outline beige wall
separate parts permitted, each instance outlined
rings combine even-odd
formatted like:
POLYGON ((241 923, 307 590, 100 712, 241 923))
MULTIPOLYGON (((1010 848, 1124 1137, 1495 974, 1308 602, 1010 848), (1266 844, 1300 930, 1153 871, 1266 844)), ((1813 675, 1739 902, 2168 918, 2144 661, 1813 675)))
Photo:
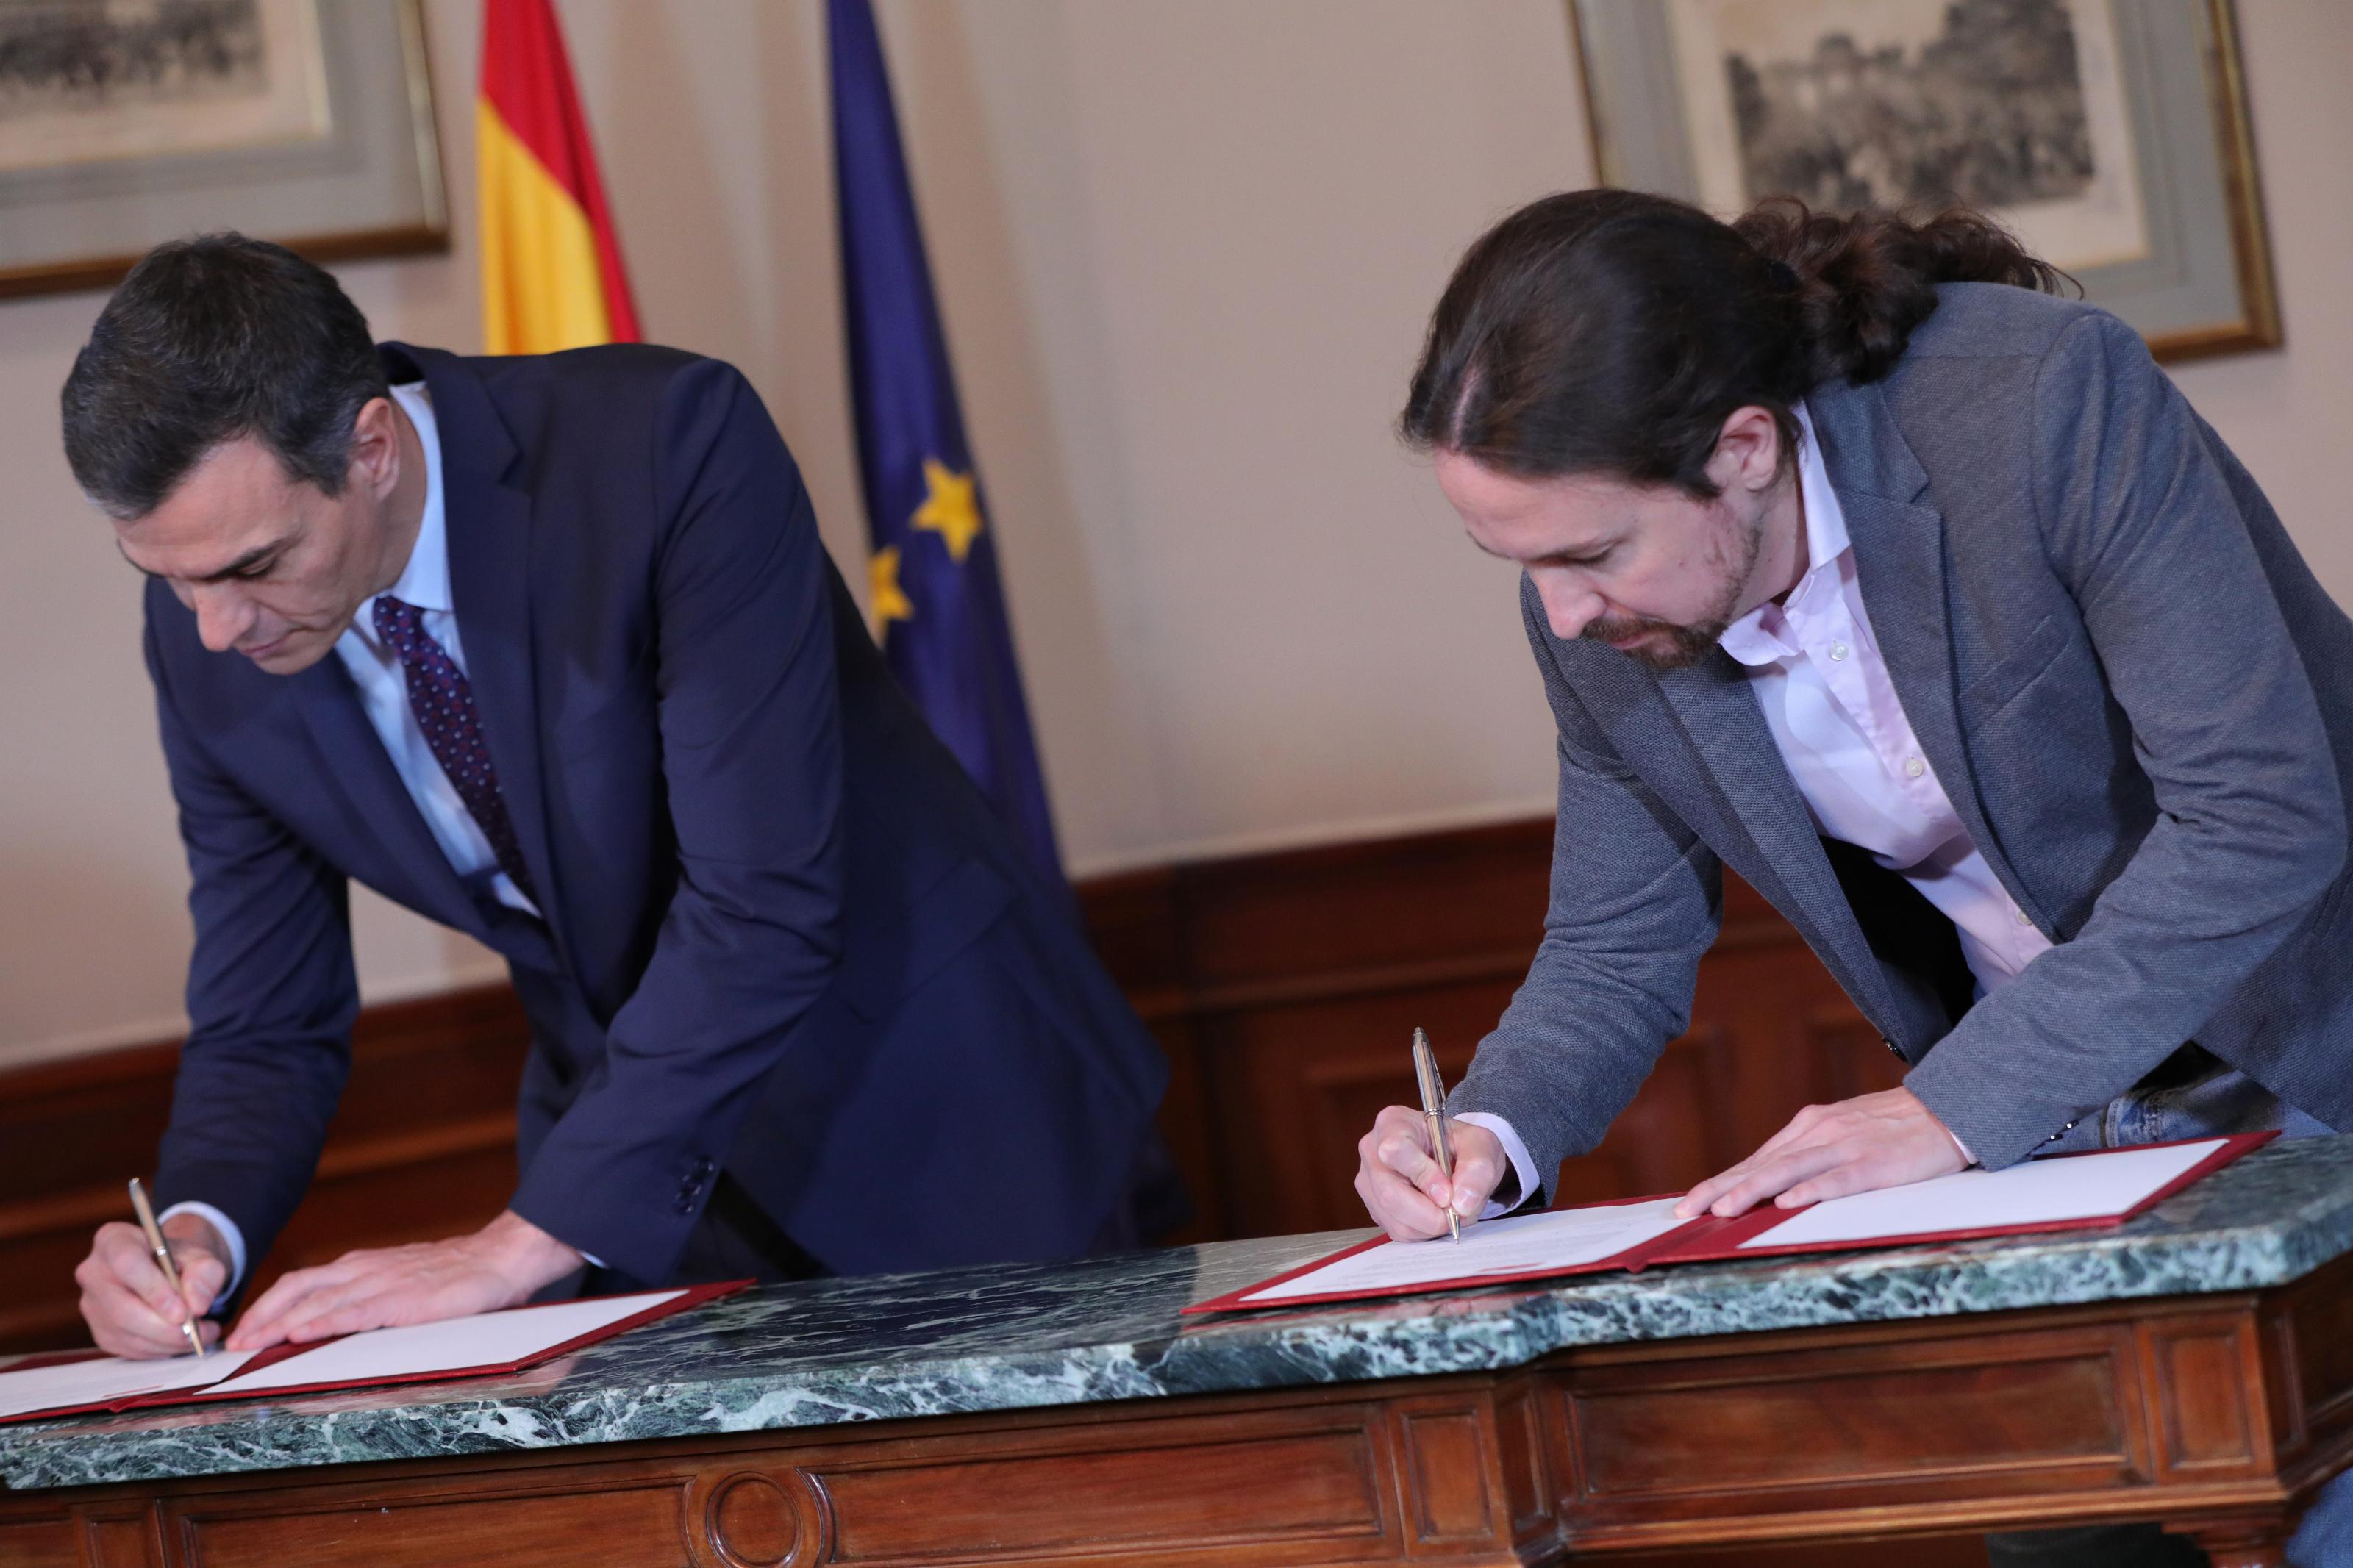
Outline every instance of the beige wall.
MULTIPOLYGON (((1424 314, 1459 247, 1510 205, 1591 175, 1564 5, 1557 0, 886 0, 882 17, 969 426, 992 498, 1026 672, 1069 859, 1079 873, 1215 849, 1300 842, 1541 809, 1549 789, 1549 726, 1515 621, 1511 573, 1461 543, 1423 468, 1397 453, 1387 434, 1424 314)), ((79 295, 0 305, 0 1061, 29 1059, 172 1030, 186 944, 184 877, 137 654, 136 584, 77 498, 56 447, 55 391, 100 299, 79 295)), ((822 29, 814 0, 559 0, 649 336, 733 359, 751 374, 803 462, 838 559, 863 559, 840 370, 822 29)), ((2247 0, 2242 19, 2291 348, 2183 369, 2179 381, 2263 480, 2328 584, 2353 595, 2353 545, 2328 479, 2353 409, 2353 312, 2339 279, 2353 242, 2353 108, 2332 67, 2353 55, 2353 10, 2330 0, 2247 0)), ((451 257, 350 265, 340 274, 381 334, 470 349, 478 343, 470 176, 478 0, 427 0, 458 237, 451 257)), ((363 980, 371 998, 433 989, 495 972, 480 951, 364 896, 357 915, 363 980)))

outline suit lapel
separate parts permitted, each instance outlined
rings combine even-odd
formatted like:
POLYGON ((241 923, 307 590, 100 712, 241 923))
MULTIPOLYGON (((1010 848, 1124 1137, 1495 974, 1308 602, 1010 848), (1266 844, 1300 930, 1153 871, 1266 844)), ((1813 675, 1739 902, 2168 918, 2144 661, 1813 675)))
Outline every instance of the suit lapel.
POLYGON ((1985 818, 1957 717, 1952 645, 1952 610, 1947 595, 1946 525, 1940 512, 1924 500, 1927 476, 1892 420, 1878 389, 1843 387, 1810 401, 1829 474, 1846 517, 1863 605, 1905 719, 1969 837, 2006 888, 2019 885, 1985 818))
POLYGON ((1810 814, 1788 773, 1742 667, 1719 647, 1695 667, 1660 674, 1659 684, 1732 818, 1746 833, 1767 876, 1761 877, 1730 855, 1725 857, 1770 897, 1778 881, 1783 896, 1773 900, 1810 926, 1809 934, 1851 996, 1876 1021, 1898 1016, 1879 966, 1829 859, 1810 814))
POLYGON ((375 831, 386 856, 377 881, 384 891, 429 917, 481 939, 487 932, 481 917, 413 800, 363 708, 343 658, 332 653, 290 679, 299 711, 324 762, 322 771, 345 794, 359 819, 375 831))
POLYGON ((519 453, 495 407, 469 367, 453 354, 396 346, 423 370, 433 399, 441 447, 445 516, 453 605, 460 630, 467 676, 502 797, 551 933, 563 944, 562 902, 547 831, 534 670, 531 593, 532 497, 506 480, 519 453))

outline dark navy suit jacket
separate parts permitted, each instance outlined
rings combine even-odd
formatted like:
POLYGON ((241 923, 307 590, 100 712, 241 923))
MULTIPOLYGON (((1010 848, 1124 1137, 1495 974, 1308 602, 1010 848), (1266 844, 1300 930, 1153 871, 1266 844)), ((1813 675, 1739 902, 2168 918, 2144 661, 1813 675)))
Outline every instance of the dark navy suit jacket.
POLYGON ((475 901, 438 848, 333 656, 289 679, 200 647, 192 616, 157 582, 147 594, 147 652, 194 883, 189 1035, 156 1182, 164 1200, 207 1200, 236 1219, 258 1259, 301 1196, 344 1079, 357 999, 346 912, 348 878, 505 953, 534 1032, 521 1098, 517 1213, 628 1276, 659 1281, 671 1270, 722 1168, 811 1255, 845 1273, 1077 1253, 1123 1198, 1166 1077, 1165 1061, 1074 929, 1065 891, 1035 880, 968 780, 885 671, 822 547, 799 473, 754 391, 725 363, 640 345, 495 360, 385 344, 391 377, 427 381, 439 426, 453 600, 484 734, 546 921, 475 901))

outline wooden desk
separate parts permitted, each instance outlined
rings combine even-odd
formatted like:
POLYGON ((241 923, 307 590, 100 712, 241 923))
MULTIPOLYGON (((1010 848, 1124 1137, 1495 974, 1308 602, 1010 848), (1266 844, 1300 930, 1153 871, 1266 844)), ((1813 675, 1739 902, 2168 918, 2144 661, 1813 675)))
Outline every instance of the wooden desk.
POLYGON ((501 1568, 789 1564, 1499 1564, 1635 1555, 1649 1550, 2154 1518, 2200 1541, 2226 1568, 2277 1563, 2300 1509, 2353 1455, 2353 1138, 2264 1149, 2119 1232, 1781 1262, 1708 1265, 1527 1290, 1181 1323, 1175 1309, 1335 1245, 1339 1237, 1226 1244, 1072 1266, 795 1285, 715 1305, 521 1378, 0 1431, 0 1558, 9 1564, 499 1564, 501 1568))

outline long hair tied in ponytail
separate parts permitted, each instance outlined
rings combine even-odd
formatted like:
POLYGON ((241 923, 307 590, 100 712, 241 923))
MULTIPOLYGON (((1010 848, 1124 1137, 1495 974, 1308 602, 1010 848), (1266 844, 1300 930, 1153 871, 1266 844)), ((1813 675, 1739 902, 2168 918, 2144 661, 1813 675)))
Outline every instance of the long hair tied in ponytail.
POLYGON ((1398 428, 1410 447, 1452 450, 1523 479, 1594 472, 1713 498, 1717 489, 1704 473, 1725 417, 1751 404, 1773 411, 1794 451, 1794 404, 1821 382, 1877 380, 1899 360, 1913 330, 1936 309, 1941 282, 1993 282, 2057 293, 2069 279, 1981 214, 1955 208, 1917 223, 1891 213, 1818 214, 1790 197, 1768 201, 1728 226, 1686 204, 1642 193, 1599 188, 1546 196, 1502 220, 1466 252, 1437 306, 1398 428))

